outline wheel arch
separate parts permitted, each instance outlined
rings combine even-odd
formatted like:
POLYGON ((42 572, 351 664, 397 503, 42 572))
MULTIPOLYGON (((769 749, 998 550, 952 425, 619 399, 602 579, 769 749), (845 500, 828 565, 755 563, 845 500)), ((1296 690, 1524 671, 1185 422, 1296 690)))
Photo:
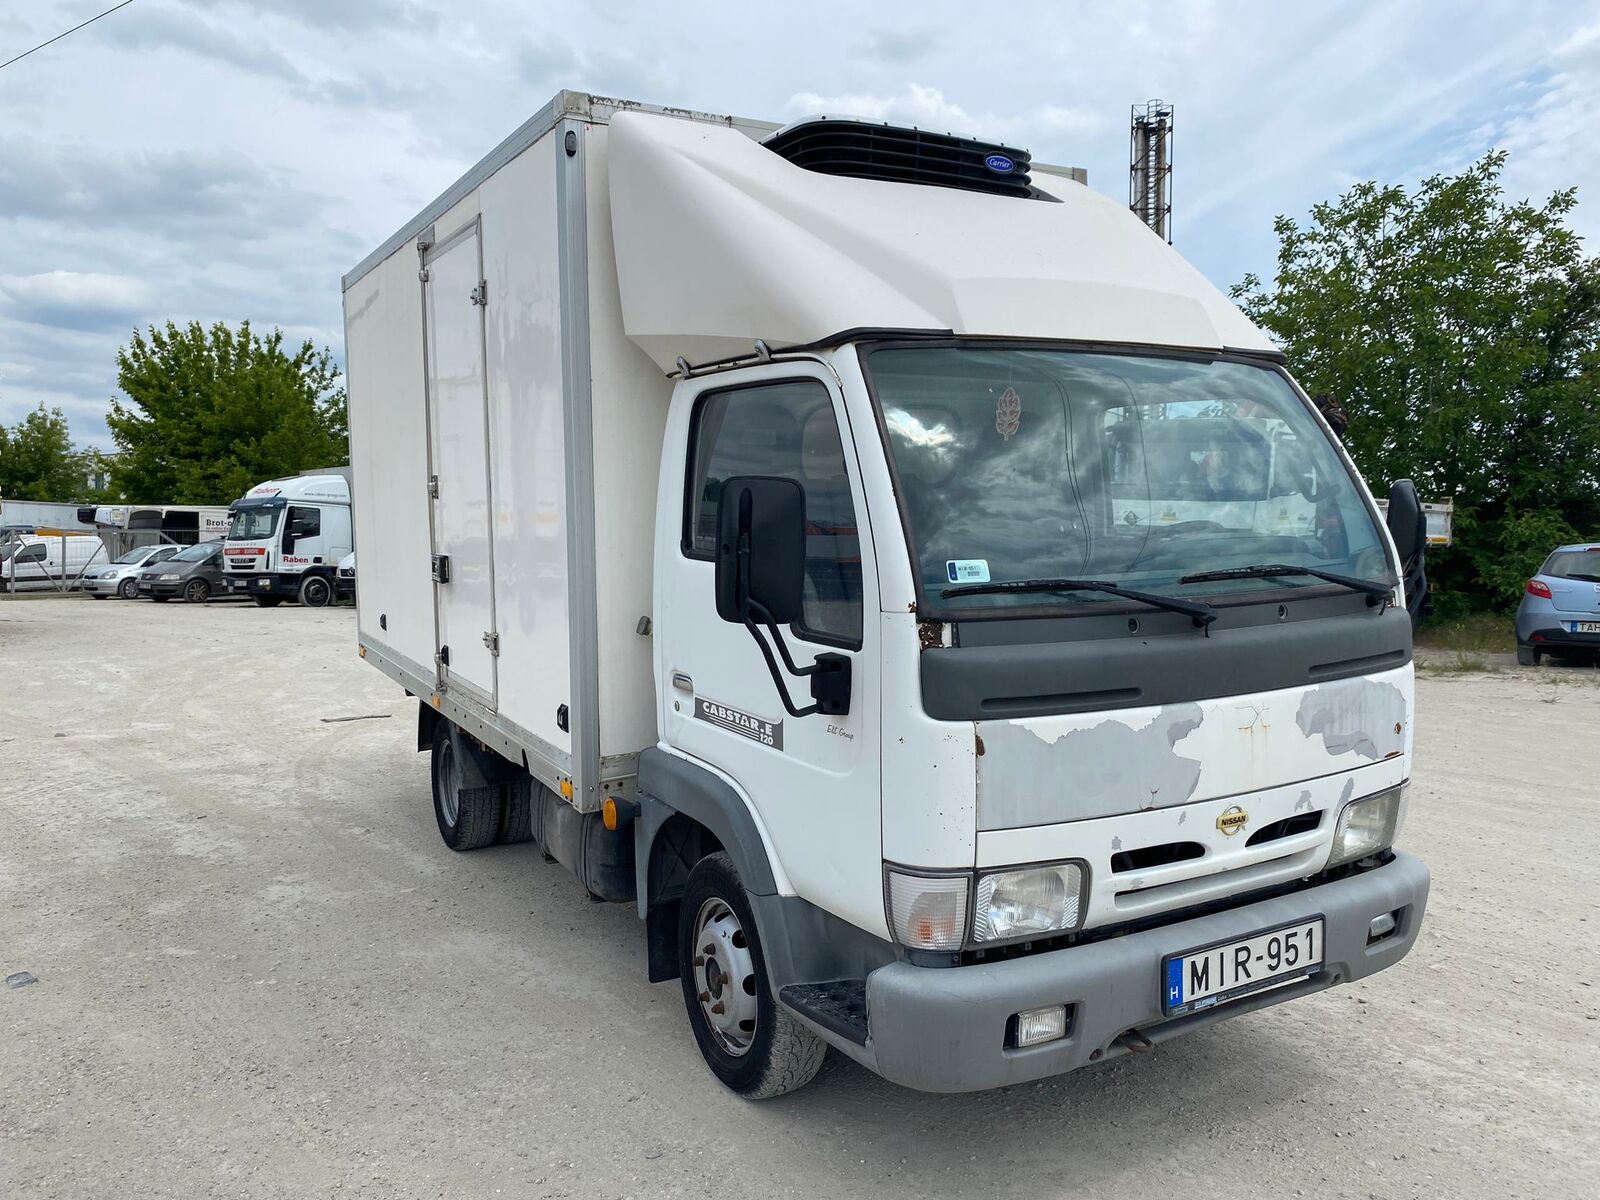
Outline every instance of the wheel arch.
POLYGON ((676 949, 678 898, 682 895, 689 871, 700 858, 720 850, 727 852, 747 892, 768 896, 777 894, 780 886, 764 838, 747 801, 733 785, 705 767, 654 747, 641 753, 639 761, 639 812, 635 829, 635 864, 638 913, 646 921, 650 980, 655 983, 678 977, 676 949))

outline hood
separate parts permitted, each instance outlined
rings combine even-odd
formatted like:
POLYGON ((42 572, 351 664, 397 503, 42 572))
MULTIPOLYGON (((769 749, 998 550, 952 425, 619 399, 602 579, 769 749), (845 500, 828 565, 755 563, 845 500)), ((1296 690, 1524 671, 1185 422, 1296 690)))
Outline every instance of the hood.
POLYGON ((978 829, 993 830, 1055 824, 1239 796, 1332 775, 1409 753, 1412 732, 1407 720, 1412 692, 1412 668, 1408 665, 1390 672, 1271 692, 1122 710, 1113 715, 1061 716, 978 722, 978 829))

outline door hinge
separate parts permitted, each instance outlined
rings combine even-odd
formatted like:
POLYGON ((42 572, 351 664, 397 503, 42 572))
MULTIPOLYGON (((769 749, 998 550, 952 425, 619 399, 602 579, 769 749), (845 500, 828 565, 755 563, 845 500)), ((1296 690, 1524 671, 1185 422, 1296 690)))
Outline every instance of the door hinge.
POLYGON ((427 486, 428 494, 431 499, 438 499, 439 495, 439 480, 437 474, 432 474, 428 476, 427 486))
POLYGON ((419 269, 418 273, 418 277, 420 281, 425 283, 429 281, 430 277, 429 270, 425 267, 419 269))
POLYGON ((431 565, 431 577, 436 583, 445 584, 450 583, 450 556, 442 554, 432 556, 431 565))
POLYGON ((492 657, 498 657, 500 652, 499 645, 499 638, 497 632, 485 632, 482 637, 483 644, 485 645, 492 657))
POLYGON ((470 300, 475 305, 486 306, 488 293, 487 284, 487 280, 480 280, 478 284, 470 294, 470 300))

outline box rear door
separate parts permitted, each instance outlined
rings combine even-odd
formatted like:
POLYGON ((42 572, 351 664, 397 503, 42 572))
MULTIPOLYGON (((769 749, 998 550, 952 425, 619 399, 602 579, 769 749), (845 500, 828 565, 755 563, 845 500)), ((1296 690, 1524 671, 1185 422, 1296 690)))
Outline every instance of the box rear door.
POLYGON ((443 687, 464 691, 494 709, 497 695, 492 526, 492 486, 490 481, 487 406, 484 365, 484 303, 479 232, 477 221, 431 248, 425 259, 430 449, 435 483, 433 534, 439 675, 443 687))

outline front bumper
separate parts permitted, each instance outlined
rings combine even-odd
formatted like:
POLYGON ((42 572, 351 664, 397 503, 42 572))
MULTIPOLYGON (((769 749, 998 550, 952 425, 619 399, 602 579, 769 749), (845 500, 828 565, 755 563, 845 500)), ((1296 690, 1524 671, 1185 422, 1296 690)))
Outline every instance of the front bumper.
POLYGON ((957 1092, 1003 1086, 1063 1073, 1126 1052, 1117 1039, 1134 1029, 1156 1044, 1225 1019, 1373 974, 1403 959, 1416 939, 1429 891, 1429 871, 1419 859, 1399 853, 1386 865, 1330 883, 1165 926, 1008 961, 953 968, 927 968, 899 961, 872 971, 865 982, 869 1033, 864 1046, 831 1036, 827 1040, 889 1080, 924 1091, 957 1092), (1182 1017, 1165 1018, 1161 1010, 1162 961, 1168 955, 1290 924, 1317 913, 1325 918, 1324 964, 1310 977, 1182 1017), (1019 1011, 1059 1004, 1072 1005, 1066 1038, 1028 1049, 1008 1049, 1004 1043, 1010 1017, 1019 1011), (1368 946, 1368 925, 1376 916, 1399 912, 1395 932, 1368 946))
POLYGON ((240 572, 242 573, 224 575, 223 586, 226 593, 237 596, 273 596, 292 599, 298 595, 300 577, 240 572))
POLYGON ((104 579, 96 578, 92 579, 86 578, 82 582, 82 590, 88 594, 109 595, 116 595, 121 580, 116 578, 104 579))
POLYGON ((169 582, 149 582, 141 579, 138 586, 138 594, 142 597, 148 597, 175 598, 180 595, 187 581, 182 579, 169 582))

